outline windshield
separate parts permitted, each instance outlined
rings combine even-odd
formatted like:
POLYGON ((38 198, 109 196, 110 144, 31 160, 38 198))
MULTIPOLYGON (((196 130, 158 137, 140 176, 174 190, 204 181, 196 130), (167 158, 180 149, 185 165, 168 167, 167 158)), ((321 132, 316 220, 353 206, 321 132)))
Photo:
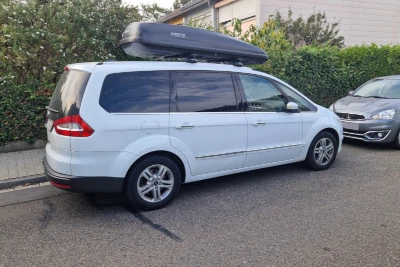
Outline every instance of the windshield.
POLYGON ((370 97, 383 98, 396 99, 400 99, 400 80, 388 79, 375 79, 363 85, 358 89, 354 92, 354 96, 359 97, 370 97))

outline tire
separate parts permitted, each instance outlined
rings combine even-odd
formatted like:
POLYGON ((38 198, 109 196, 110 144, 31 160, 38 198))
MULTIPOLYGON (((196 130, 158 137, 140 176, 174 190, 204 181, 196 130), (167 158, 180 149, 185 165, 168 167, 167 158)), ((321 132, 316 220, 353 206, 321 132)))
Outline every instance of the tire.
POLYGON ((309 148, 305 162, 308 168, 318 171, 328 169, 333 163, 336 157, 338 148, 338 142, 336 138, 332 134, 328 132, 320 132, 313 140, 309 148))
POLYGON ((178 167, 174 161, 166 157, 160 156, 153 156, 139 162, 133 169, 128 176, 125 184, 124 193, 126 201, 130 208, 142 210, 154 210, 159 209, 167 205, 179 191, 181 183, 181 175, 178 167))
POLYGON ((393 148, 398 149, 400 149, 400 129, 399 129, 395 138, 393 142, 391 143, 393 148))

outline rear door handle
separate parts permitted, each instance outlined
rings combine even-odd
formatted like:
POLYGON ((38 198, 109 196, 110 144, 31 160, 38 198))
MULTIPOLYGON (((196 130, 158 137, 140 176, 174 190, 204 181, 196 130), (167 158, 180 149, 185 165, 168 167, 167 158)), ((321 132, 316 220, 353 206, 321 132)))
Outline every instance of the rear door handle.
POLYGON ((266 124, 266 121, 260 120, 258 120, 252 124, 255 126, 261 126, 266 124))
POLYGON ((185 122, 185 123, 178 125, 177 124, 175 128, 180 129, 187 129, 194 128, 194 125, 190 124, 185 122))

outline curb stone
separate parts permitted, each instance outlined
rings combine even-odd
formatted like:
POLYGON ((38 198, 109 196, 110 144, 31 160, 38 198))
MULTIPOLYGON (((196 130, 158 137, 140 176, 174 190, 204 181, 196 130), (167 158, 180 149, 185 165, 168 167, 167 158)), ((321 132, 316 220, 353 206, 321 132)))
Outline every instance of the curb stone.
POLYGON ((28 176, 17 178, 9 179, 1 181, 0 182, 0 190, 4 189, 8 189, 13 187, 25 185, 29 184, 30 185, 40 183, 47 182, 47 178, 46 178, 45 174, 39 174, 41 175, 36 175, 28 176))
POLYGON ((42 140, 38 140, 33 143, 29 143, 25 141, 19 141, 6 144, 7 145, 0 146, 0 153, 5 153, 22 151, 36 149, 41 149, 45 148, 47 141, 42 140))

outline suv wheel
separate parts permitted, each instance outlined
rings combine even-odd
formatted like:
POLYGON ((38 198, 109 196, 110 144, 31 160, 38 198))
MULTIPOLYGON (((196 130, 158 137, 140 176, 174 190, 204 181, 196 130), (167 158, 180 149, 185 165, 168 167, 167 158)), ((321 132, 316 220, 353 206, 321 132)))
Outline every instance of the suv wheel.
POLYGON ((305 162, 310 169, 319 171, 320 170, 324 170, 329 168, 335 160, 338 148, 338 143, 335 137, 331 133, 327 132, 321 132, 314 138, 309 148, 305 162))
POLYGON ((173 198, 179 190, 181 183, 181 175, 178 167, 175 162, 168 158, 160 156, 154 156, 143 160, 136 165, 127 178, 128 180, 126 184, 124 192, 126 200, 130 206, 135 209, 146 210, 153 210, 161 208, 168 204, 173 198))
POLYGON ((396 149, 400 149, 400 129, 399 129, 395 138, 392 144, 392 146, 396 149))

